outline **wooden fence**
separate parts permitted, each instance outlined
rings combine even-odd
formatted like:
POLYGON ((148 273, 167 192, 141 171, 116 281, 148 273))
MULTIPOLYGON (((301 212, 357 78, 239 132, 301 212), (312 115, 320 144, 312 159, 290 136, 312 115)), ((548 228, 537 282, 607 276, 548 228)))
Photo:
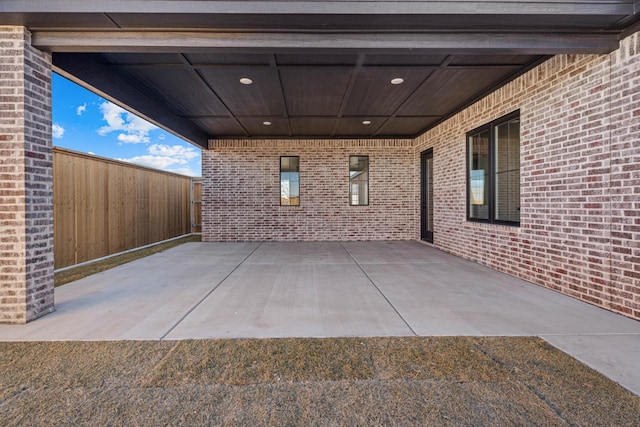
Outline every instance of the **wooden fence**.
POLYGON ((192 204, 191 209, 192 221, 191 225, 192 229, 192 233, 201 233, 202 210, 202 185, 201 178, 192 178, 191 201, 192 204))
POLYGON ((191 233, 193 224, 199 224, 198 212, 192 213, 192 186, 192 178, 54 147, 54 246, 55 268, 61 268, 175 237, 191 233))

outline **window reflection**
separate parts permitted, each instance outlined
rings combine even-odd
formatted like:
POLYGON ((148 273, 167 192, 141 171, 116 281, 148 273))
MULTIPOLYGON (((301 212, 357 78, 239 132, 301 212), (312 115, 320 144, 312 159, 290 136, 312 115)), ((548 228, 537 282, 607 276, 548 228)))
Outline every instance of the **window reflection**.
POLYGON ((300 204, 300 193, 299 170, 299 156, 284 156, 280 158, 280 188, 281 190, 280 205, 292 205, 296 206, 300 204))
POLYGON ((349 163, 350 205, 368 205, 369 201, 368 177, 369 173, 369 160, 368 156, 350 156, 349 163))

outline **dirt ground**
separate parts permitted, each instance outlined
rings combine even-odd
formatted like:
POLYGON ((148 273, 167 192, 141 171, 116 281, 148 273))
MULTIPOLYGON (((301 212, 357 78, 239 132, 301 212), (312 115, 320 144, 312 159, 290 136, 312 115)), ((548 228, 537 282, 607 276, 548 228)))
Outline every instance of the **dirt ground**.
POLYGON ((66 425, 156 426, 160 425, 389 426, 498 426, 517 425, 640 426, 640 398, 538 338, 415 337, 409 338, 268 339, 161 341, 0 343, 0 426, 66 425))

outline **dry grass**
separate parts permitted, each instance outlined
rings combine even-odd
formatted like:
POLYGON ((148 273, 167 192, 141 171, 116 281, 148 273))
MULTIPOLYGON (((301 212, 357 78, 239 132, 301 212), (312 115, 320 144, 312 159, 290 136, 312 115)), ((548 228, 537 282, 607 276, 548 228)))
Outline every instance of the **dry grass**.
POLYGON ((237 340, 193 340, 173 342, 96 342, 0 343, 0 425, 256 425, 296 426, 301 425, 401 425, 405 426, 452 425, 640 426, 640 398, 537 338, 368 338, 237 340))
POLYGON ((104 260, 56 273, 54 279, 54 285, 59 286, 77 280, 81 279, 87 276, 101 272, 135 260, 155 254, 179 245, 190 242, 201 242, 201 235, 192 235, 183 238, 164 243, 148 248, 135 251, 120 255, 104 260))

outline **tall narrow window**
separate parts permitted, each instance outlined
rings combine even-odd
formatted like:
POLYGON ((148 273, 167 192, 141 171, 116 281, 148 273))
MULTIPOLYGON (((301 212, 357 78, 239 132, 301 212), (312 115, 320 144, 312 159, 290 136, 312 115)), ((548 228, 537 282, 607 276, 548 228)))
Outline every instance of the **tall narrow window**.
POLYGON ((369 201, 369 190, 368 186, 369 170, 369 160, 368 156, 350 156, 349 161, 349 175, 350 197, 350 205, 368 205, 369 201))
POLYGON ((291 205, 298 206, 300 203, 300 196, 299 192, 300 188, 299 171, 299 156, 282 156, 280 159, 280 188, 281 190, 280 205, 291 205))
POLYGON ((519 111, 492 122, 467 134, 468 172, 467 180, 468 220, 504 223, 518 225, 520 220, 520 150, 519 111))

